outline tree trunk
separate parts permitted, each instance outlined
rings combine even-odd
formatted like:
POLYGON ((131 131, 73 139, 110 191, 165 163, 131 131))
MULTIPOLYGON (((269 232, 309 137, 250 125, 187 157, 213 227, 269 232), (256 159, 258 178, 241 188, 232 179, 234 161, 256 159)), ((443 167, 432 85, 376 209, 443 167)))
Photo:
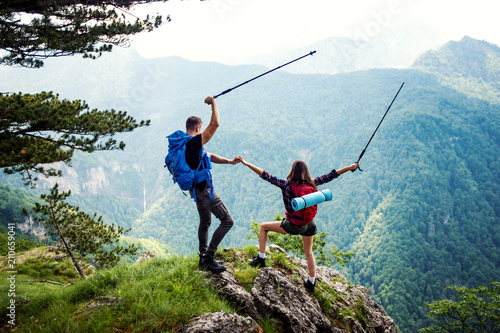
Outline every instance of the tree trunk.
POLYGON ((70 256, 75 267, 77 271, 83 279, 86 279, 87 278, 81 266, 78 262, 74 254, 70 248, 64 237, 64 235, 62 233, 58 223, 56 223, 57 229, 60 237, 67 251, 70 256))

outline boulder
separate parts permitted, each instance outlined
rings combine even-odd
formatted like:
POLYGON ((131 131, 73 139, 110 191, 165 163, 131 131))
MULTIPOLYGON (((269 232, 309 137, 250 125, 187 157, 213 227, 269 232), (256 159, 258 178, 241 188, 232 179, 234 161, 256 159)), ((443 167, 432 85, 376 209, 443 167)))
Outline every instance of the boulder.
POLYGON ((302 284, 287 276, 285 271, 277 270, 270 267, 261 268, 259 276, 255 279, 252 294, 254 298, 254 302, 261 313, 269 314, 281 320, 287 332, 301 333, 323 331, 329 331, 331 323, 322 310, 317 300, 309 295, 308 292, 302 284))
POLYGON ((144 261, 151 259, 155 257, 155 254, 151 252, 147 251, 144 251, 138 259, 134 262, 134 266, 139 264, 144 261))
POLYGON ((216 287, 219 292, 226 296, 226 298, 233 302, 235 304, 245 313, 255 318, 259 317, 259 312, 256 307, 254 297, 240 285, 233 274, 227 271, 217 274, 212 275, 212 280, 216 287))
POLYGON ((179 332, 186 333, 260 333, 265 333, 251 317, 243 317, 237 314, 229 314, 223 311, 221 311, 214 313, 205 313, 200 316, 195 318, 185 327, 179 332))

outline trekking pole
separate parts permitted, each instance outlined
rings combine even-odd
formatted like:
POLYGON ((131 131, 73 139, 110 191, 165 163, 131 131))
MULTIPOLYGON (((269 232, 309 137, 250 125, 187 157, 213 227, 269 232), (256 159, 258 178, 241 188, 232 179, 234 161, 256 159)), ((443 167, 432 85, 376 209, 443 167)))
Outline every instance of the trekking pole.
MULTIPOLYGON (((404 84, 404 82, 403 82, 393 99, 386 111, 384 115, 378 125, 367 144, 366 145, 359 157, 356 163, 359 163, 369 145, 372 140, 374 136, 381 124, 388 112, 398 95, 402 88, 404 84)), ((360 169, 358 165, 358 169, 361 171, 364 171, 360 169)), ((353 172, 356 170, 350 170, 353 172)))
POLYGON ((252 81, 263 76, 276 70, 292 63, 310 55, 312 55, 317 52, 315 51, 311 51, 311 52, 303 56, 291 61, 287 63, 277 67, 262 74, 257 76, 238 85, 232 88, 226 90, 219 94, 215 96, 213 96, 214 99, 231 91, 252 81))

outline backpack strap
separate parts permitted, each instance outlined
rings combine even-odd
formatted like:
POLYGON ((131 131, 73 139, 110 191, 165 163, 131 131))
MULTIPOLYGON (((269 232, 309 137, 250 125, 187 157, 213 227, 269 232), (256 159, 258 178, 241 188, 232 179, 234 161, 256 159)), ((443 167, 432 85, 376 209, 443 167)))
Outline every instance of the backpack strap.
MULTIPOLYGON (((305 222, 305 218, 302 210, 298 210, 300 211, 295 211, 292 213, 290 213, 290 218, 296 220, 305 222)), ((300 189, 299 189, 301 185, 297 185, 292 183, 290 184, 292 193, 294 196, 295 197, 299 197, 300 195, 300 189)))
POLYGON ((212 176, 210 171, 212 167, 211 168, 211 163, 210 159, 205 151, 203 147, 202 148, 202 157, 198 166, 196 169, 193 188, 192 190, 194 201, 197 202, 195 191, 195 185, 200 182, 205 180, 206 182, 210 184, 210 200, 213 200, 213 185, 212 176), (201 165, 202 167, 203 162, 205 162, 205 168, 201 170, 200 169, 201 165))

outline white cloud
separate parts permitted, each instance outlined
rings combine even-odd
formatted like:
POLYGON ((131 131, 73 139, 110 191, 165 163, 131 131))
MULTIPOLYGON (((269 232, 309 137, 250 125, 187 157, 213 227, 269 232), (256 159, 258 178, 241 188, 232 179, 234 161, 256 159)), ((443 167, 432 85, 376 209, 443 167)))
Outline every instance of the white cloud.
POLYGON ((165 3, 136 7, 133 12, 139 15, 159 12, 165 16, 171 14, 172 22, 166 24, 156 31, 135 37, 132 46, 145 56, 152 57, 175 55, 198 61, 215 61, 235 64, 257 55, 265 54, 284 47, 300 47, 334 36, 343 36, 353 38, 370 38, 380 35, 396 38, 406 38, 398 33, 397 29, 408 30, 407 38, 412 38, 411 31, 415 26, 424 25, 431 27, 433 32, 429 37, 429 46, 434 45, 437 38, 443 43, 450 39, 458 40, 465 35, 499 44, 500 20, 496 17, 500 11, 500 2, 489 0, 478 0, 473 3, 468 2, 425 0, 361 0, 353 1, 319 0, 213 0, 206 1, 192 0, 185 1, 171 0, 165 3))

